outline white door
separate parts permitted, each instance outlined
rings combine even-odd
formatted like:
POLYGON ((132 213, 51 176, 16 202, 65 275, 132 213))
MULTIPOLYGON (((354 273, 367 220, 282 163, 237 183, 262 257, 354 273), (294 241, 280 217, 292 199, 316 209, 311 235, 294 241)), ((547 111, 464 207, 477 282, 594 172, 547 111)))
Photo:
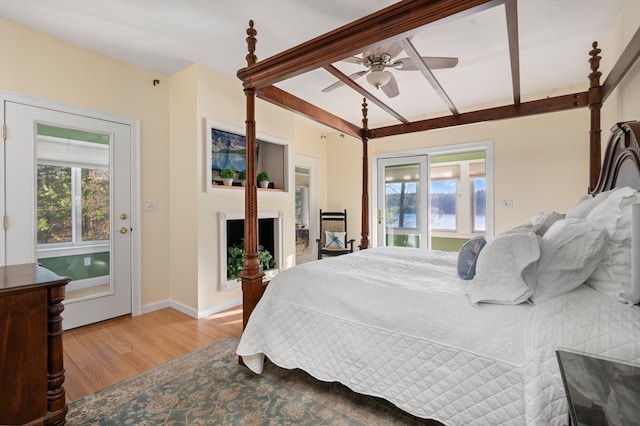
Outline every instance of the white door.
POLYGON ((5 144, 5 265, 37 262, 61 275, 70 276, 72 280, 67 287, 63 326, 68 329, 131 313, 132 309, 131 168, 131 150, 132 130, 130 125, 5 100, 6 139, 5 144))
POLYGON ((377 246, 397 246, 429 248, 429 207, 428 184, 428 163, 426 154, 408 157, 378 158, 377 174, 377 246))

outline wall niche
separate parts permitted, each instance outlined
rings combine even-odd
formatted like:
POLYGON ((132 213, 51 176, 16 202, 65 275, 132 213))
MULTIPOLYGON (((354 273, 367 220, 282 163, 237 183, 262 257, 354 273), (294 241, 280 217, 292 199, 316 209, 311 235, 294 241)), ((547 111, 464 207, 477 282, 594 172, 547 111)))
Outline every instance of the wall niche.
MULTIPOLYGON (((205 192, 213 192, 219 190, 242 190, 245 184, 238 175, 229 186, 224 185, 220 172, 225 169, 232 168, 238 173, 246 170, 246 141, 243 128, 238 127, 205 118, 204 132, 205 142, 205 175, 204 184, 205 192)), ((289 145, 287 141, 273 136, 256 133, 256 175, 264 171, 268 173, 270 177, 269 187, 264 189, 259 187, 259 191, 271 191, 289 192, 289 145)))

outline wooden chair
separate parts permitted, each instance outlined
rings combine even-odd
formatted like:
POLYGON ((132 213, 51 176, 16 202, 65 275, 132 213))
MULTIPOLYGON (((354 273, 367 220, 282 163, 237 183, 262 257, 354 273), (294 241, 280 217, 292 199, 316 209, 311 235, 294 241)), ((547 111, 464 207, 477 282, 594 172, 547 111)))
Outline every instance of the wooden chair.
POLYGON ((353 252, 353 246, 355 239, 348 239, 347 234, 347 212, 346 208, 343 212, 324 212, 320 208, 320 237, 316 241, 318 245, 318 259, 322 259, 323 255, 336 256, 353 252))

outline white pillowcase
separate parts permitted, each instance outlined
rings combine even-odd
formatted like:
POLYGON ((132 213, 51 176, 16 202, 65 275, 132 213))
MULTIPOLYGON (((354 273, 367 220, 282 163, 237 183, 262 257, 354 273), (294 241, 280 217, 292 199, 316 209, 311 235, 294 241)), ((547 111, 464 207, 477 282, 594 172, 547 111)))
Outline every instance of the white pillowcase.
POLYGON ((521 225, 515 227, 505 233, 520 232, 533 232, 542 237, 552 224, 558 220, 562 219, 566 216, 555 211, 551 213, 540 213, 531 218, 529 221, 521 225))
POLYGON ((535 270, 536 262, 540 255, 539 238, 534 232, 508 232, 499 235, 485 246, 478 256, 475 277, 470 282, 467 292, 470 301, 475 307, 480 302, 502 304, 519 304, 526 301, 532 294, 532 288, 529 284, 535 283, 535 270))
POLYGON ((628 187, 611 190, 605 200, 592 209, 586 219, 594 223, 601 224, 608 232, 609 240, 605 247, 603 260, 586 282, 596 290, 615 298, 621 293, 630 291, 631 283, 631 205, 640 201, 640 193, 628 187))
POLYGON ((601 226, 579 218, 570 218, 556 221, 541 238, 540 247, 540 257, 537 263, 537 269, 536 282, 531 301, 537 303, 568 293, 582 284, 587 280, 602 260, 608 239, 607 231, 601 226))
POLYGON ((603 202, 608 198, 612 191, 606 191, 600 193, 595 196, 590 195, 586 195, 577 200, 574 204, 568 211, 565 218, 579 218, 586 219, 587 215, 597 206, 603 202))
POLYGON ((640 201, 640 193, 629 187, 613 189, 606 199, 591 210, 586 219, 592 222, 600 224, 606 228, 609 234, 609 237, 612 242, 622 242, 631 238, 631 205, 640 201))

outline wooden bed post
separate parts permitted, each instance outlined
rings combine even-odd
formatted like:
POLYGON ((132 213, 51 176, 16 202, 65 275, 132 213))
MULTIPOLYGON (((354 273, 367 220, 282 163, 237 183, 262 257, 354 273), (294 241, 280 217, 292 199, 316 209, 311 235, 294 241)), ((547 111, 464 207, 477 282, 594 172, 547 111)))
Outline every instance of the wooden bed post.
MULTIPOLYGON (((256 170, 256 138, 255 105, 256 91, 254 87, 249 87, 243 79, 245 86, 244 91, 246 99, 246 175, 245 198, 244 245, 246 259, 244 265, 243 272, 239 275, 242 281, 243 303, 243 330, 246 326, 249 318, 264 290, 263 279, 264 273, 260 271, 258 259, 258 216, 256 170)), ((248 36, 246 40, 249 52, 246 57, 248 68, 256 63, 258 57, 254 54, 257 34, 252 19, 246 32, 248 36)))
POLYGON ((589 193, 593 192, 597 185, 601 168, 601 118, 602 96, 602 87, 600 83, 601 72, 598 70, 601 58, 598 54, 602 51, 598 47, 597 41, 594 41, 592 45, 593 49, 589 52, 591 57, 589 60, 591 71, 589 75, 590 85, 588 93, 588 106, 590 110, 590 138, 589 171, 589 193))
POLYGON ((363 126, 361 131, 361 135, 363 147, 362 187, 361 225, 361 241, 359 247, 360 251, 369 248, 369 233, 368 210, 369 205, 368 198, 368 122, 367 115, 368 111, 366 98, 363 98, 362 111, 363 116, 362 120, 363 126))

